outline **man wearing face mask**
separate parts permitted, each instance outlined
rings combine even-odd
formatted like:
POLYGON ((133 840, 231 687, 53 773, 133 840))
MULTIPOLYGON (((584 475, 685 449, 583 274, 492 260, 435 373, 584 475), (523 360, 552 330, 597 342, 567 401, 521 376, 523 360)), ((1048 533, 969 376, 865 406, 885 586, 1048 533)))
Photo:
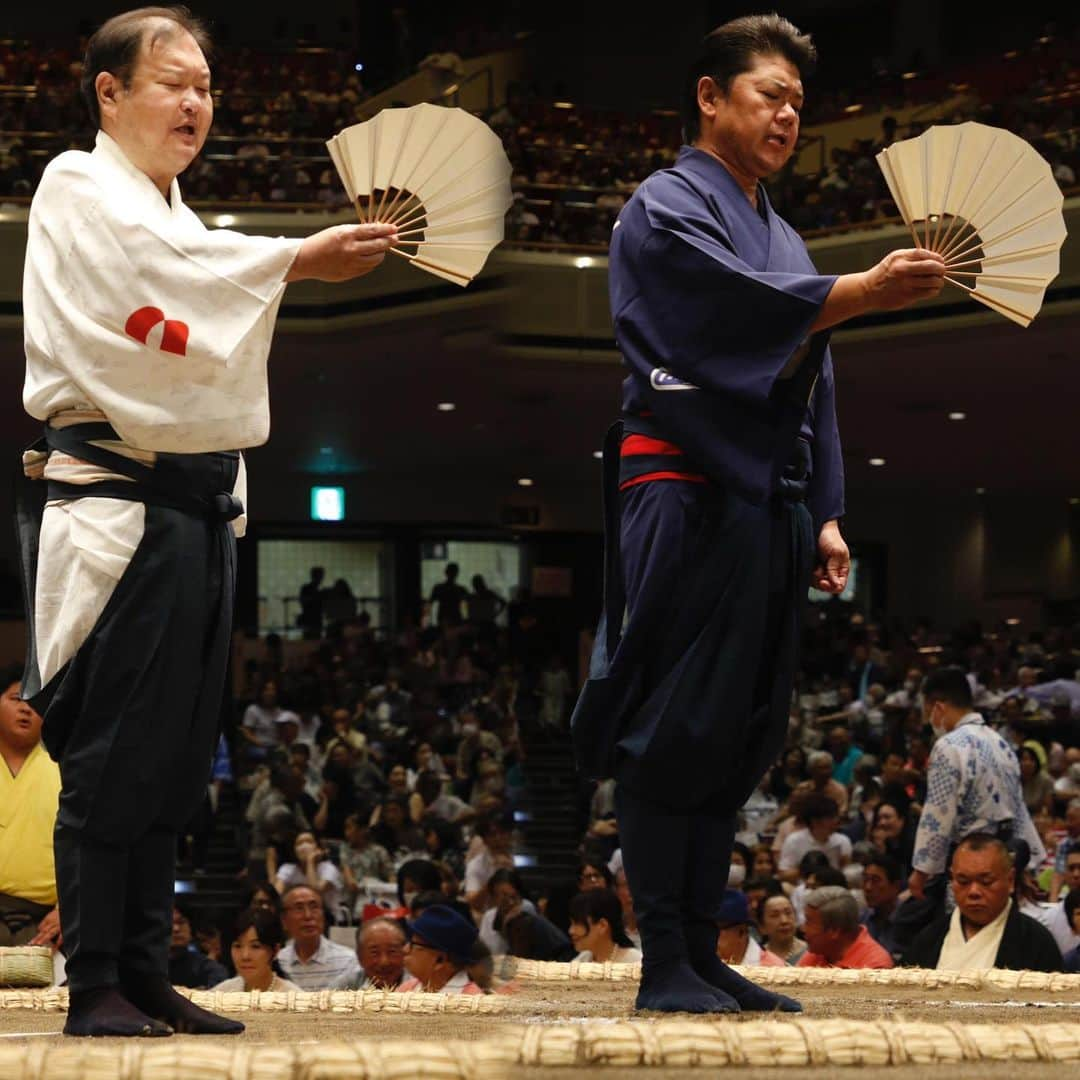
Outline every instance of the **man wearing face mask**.
POLYGON ((1025 805, 1017 756, 1002 737, 987 727, 981 715, 973 711, 971 685, 960 667, 946 667, 929 674, 923 684, 923 718, 934 730, 936 740, 928 763, 927 796, 917 832, 909 887, 915 899, 924 899, 929 883, 946 872, 952 851, 966 837, 974 833, 987 833, 1006 842, 1020 838, 1030 845, 1034 865, 1040 864, 1046 853, 1025 805))

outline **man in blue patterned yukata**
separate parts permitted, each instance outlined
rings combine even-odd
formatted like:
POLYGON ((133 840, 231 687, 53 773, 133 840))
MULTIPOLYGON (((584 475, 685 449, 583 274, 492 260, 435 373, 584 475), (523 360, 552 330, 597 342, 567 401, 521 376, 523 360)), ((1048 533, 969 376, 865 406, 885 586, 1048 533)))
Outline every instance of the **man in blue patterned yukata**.
POLYGON ((953 849, 967 836, 977 833, 994 835, 1006 842, 1022 840, 1030 847, 1029 865, 1039 865, 1045 857, 1045 849, 1031 819, 1023 797, 1018 757, 1003 737, 987 727, 980 713, 974 712, 971 686, 962 668, 946 667, 929 674, 923 684, 923 715, 937 736, 928 764, 927 794, 917 830, 909 886, 913 897, 922 900, 931 881, 946 874, 953 849))
POLYGON ((588 680, 574 713, 573 736, 579 765, 590 777, 616 777, 616 812, 624 863, 645 951, 637 1008, 667 1011, 799 1010, 797 1002, 762 990, 716 958, 718 913, 726 884, 737 813, 783 746, 796 663, 800 613, 808 583, 837 594, 846 586, 850 558, 838 524, 844 511, 842 466, 827 329, 869 311, 899 309, 940 292, 944 278, 941 257, 922 250, 895 250, 870 270, 836 277, 818 275, 801 240, 773 211, 760 180, 782 169, 796 149, 804 85, 817 55, 810 39, 777 14, 739 18, 710 33, 686 73, 683 114, 686 143, 673 167, 648 177, 622 211, 611 238, 609 282, 616 339, 627 367, 622 422, 612 429, 605 448, 605 602, 588 680))

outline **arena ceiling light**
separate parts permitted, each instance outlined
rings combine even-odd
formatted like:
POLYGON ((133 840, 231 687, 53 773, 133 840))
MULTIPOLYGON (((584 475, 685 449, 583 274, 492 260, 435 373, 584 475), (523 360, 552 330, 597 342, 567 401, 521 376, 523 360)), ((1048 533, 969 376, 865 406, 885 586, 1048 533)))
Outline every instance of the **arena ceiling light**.
POLYGON ((437 411, 447 413, 455 411, 457 407, 455 402, 441 402, 436 405, 437 411))
POLYGON ((886 465, 886 459, 882 457, 873 457, 869 459, 869 465, 875 467, 882 467, 886 465))
POLYGON ((953 411, 948 414, 948 419, 951 421, 962 421, 966 419, 966 413, 962 411, 953 411))
POLYGON ((602 460, 603 456, 603 450, 595 450, 592 454, 593 458, 598 460, 602 460))
POLYGON ((594 259, 587 256, 583 256, 574 259, 574 266, 579 269, 584 269, 592 267, 594 264, 594 259))
POLYGON ((522 487, 530 487, 534 486, 534 479, 527 477, 523 477, 518 479, 517 484, 522 487))

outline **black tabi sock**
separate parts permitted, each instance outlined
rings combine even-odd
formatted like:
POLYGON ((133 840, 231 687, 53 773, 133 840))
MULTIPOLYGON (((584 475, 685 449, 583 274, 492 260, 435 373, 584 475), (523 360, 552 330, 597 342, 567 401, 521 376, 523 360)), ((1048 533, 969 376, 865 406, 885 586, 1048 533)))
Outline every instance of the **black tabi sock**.
POLYGON ((110 986, 71 991, 67 1018, 63 1031, 65 1035, 97 1037, 111 1036, 118 1037, 156 1037, 172 1035, 173 1031, 170 1026, 145 1014, 123 996, 118 987, 110 986))

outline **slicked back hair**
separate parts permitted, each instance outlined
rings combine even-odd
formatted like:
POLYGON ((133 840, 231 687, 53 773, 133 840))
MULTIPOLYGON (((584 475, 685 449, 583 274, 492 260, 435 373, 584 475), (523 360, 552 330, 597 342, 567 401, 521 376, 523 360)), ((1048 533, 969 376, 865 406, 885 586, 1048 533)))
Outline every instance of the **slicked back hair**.
POLYGON ((95 128, 100 127, 100 114, 95 83, 98 75, 105 70, 117 77, 125 88, 129 88, 145 40, 149 47, 182 31, 189 32, 209 60, 212 47, 209 31, 205 23, 183 6, 151 6, 131 10, 110 18, 90 38, 84 59, 80 90, 95 128))
POLYGON ((684 142, 694 143, 700 133, 700 117, 697 99, 697 86, 701 77, 710 76, 726 95, 734 78, 752 69, 757 56, 781 56, 795 67, 804 82, 813 73, 817 59, 817 51, 809 35, 804 34, 788 20, 775 13, 739 17, 718 27, 704 38, 694 59, 687 69, 681 109, 684 142))

